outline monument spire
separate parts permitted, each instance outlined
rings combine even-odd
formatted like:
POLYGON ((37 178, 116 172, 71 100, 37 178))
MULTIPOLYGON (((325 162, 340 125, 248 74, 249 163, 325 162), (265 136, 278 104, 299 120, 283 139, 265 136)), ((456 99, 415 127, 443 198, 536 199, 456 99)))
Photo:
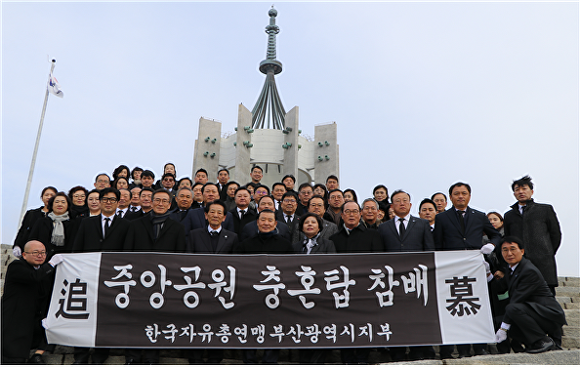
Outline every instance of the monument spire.
POLYGON ((276 59, 276 35, 281 31, 275 22, 277 11, 272 7, 267 14, 270 16, 270 21, 265 31, 268 35, 268 43, 266 59, 260 63, 259 70, 266 75, 266 79, 259 97, 252 111, 252 128, 259 129, 267 128, 283 130, 285 127, 285 118, 286 113, 277 90, 274 76, 282 71, 282 63, 276 59))

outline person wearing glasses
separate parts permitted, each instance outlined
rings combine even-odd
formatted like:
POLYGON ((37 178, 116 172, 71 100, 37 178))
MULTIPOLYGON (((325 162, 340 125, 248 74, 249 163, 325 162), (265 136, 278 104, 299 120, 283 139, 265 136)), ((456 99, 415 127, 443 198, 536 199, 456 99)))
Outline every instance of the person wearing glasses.
POLYGON ((89 217, 89 209, 87 203, 88 190, 81 185, 71 188, 68 194, 69 197, 72 201, 71 211, 71 215, 73 218, 80 217, 89 217))
POLYGON ((250 207, 251 209, 255 209, 257 211, 259 201, 263 196, 270 195, 270 190, 266 185, 260 184, 255 189, 253 199, 250 203, 250 207))
MULTIPOLYGON (((360 223, 361 215, 361 210, 359 204, 353 201, 350 201, 343 204, 341 211, 341 215, 343 223, 339 228, 338 232, 329 238, 334 244, 337 253, 362 253, 383 252, 384 248, 378 232, 373 229, 367 229, 360 223)), ((368 363, 368 358, 371 348, 357 348, 353 349, 341 349, 341 358, 344 364, 357 364, 368 363)))
POLYGON ((298 196, 299 194, 299 200, 300 200, 297 208, 297 212, 300 216, 308 212, 307 210, 308 206, 308 203, 310 199, 313 195, 313 187, 308 183, 304 183, 299 186, 298 196))
MULTIPOLYGON (((171 207, 172 196, 166 189, 158 189, 153 193, 152 200, 152 208, 151 212, 131 222, 128 229, 124 245, 124 251, 147 252, 166 252, 185 253, 185 231, 183 226, 178 222, 170 218, 169 208, 171 207)), ((125 358, 126 364, 147 364, 154 365, 159 364, 159 350, 151 349, 142 350, 140 349, 125 349, 125 358)))
MULTIPOLYGON (((296 211, 298 206, 298 197, 295 192, 291 191, 287 191, 282 197, 282 212, 277 214, 277 221, 285 223, 288 227, 291 235, 294 235, 294 231, 298 226, 299 220, 299 216, 296 211)), ((292 240, 293 243, 299 240, 293 237, 292 240)))
POLYGON ((21 259, 16 259, 8 265, 5 277, 4 291, 1 300, 2 325, 1 329, 2 349, 2 364, 23 364, 27 362, 34 364, 46 364, 42 358, 47 341, 40 321, 46 316, 46 309, 53 278, 54 265, 50 263, 45 263, 47 257, 45 247, 41 242, 33 240, 26 243, 23 248, 21 259), (29 354, 32 348, 38 348, 30 359, 29 354))

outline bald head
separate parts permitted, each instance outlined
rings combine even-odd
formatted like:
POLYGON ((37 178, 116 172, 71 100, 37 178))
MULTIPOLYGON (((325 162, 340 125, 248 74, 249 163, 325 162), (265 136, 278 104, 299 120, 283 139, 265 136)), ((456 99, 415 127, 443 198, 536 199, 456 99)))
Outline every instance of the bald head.
POLYGON ((39 266, 43 264, 46 259, 46 250, 44 245, 40 241, 32 240, 25 244, 23 249, 22 258, 27 262, 33 266, 39 266))

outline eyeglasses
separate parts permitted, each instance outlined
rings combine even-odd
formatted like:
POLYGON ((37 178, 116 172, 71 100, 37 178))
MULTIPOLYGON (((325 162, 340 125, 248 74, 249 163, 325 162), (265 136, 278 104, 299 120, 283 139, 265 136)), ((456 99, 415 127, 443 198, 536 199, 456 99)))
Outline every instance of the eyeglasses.
POLYGON ((153 200, 153 203, 157 204, 161 203, 165 204, 169 204, 171 202, 169 201, 170 200, 157 198, 153 200))
POLYGON ((283 202, 288 203, 296 203, 296 200, 294 199, 284 199, 283 202))
POLYGON ((44 251, 36 251, 32 252, 23 252, 27 254, 31 254, 35 257, 42 256, 46 256, 47 253, 44 251))
POLYGON ((269 193, 266 191, 256 191, 255 194, 262 195, 266 195, 269 193))
POLYGON ((103 197, 102 199, 101 197, 101 202, 108 203, 116 203, 118 200, 115 198, 111 198, 103 197))
POLYGON ((359 210, 357 209, 346 209, 348 210, 344 210, 344 213, 348 215, 355 215, 359 214, 359 210))

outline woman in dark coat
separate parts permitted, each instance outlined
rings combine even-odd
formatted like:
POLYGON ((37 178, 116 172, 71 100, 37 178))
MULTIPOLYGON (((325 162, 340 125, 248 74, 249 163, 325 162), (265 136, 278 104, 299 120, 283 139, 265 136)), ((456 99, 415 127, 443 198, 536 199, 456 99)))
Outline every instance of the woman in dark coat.
POLYGON ((48 206, 48 202, 58 191, 55 187, 51 186, 43 188, 41 195, 41 199, 45 205, 36 209, 32 209, 27 211, 24 217, 20 228, 14 241, 13 252, 16 257, 20 257, 22 248, 29 238, 30 233, 37 220, 47 217, 45 216, 49 213, 48 206))
POLYGON ((83 217, 74 219, 70 218, 68 209, 70 208, 71 202, 67 195, 63 192, 59 192, 48 202, 48 208, 49 212, 46 218, 39 219, 34 226, 29 236, 29 240, 37 240, 41 242, 45 245, 47 254, 47 261, 54 255, 60 253, 71 253, 77 230, 83 217))
MULTIPOLYGON (((324 254, 337 253, 333 241, 319 237, 323 224, 320 217, 313 213, 305 213, 300 219, 299 228, 304 235, 304 239, 293 244, 294 251, 298 254, 324 254)), ((299 349, 299 361, 303 364, 309 364, 313 363, 320 364, 325 364, 327 354, 329 350, 325 349, 299 349)))
POLYGON ((72 200, 72 205, 70 211, 72 218, 83 217, 89 217, 89 209, 87 203, 88 190, 82 186, 78 185, 70 189, 68 196, 72 200))

